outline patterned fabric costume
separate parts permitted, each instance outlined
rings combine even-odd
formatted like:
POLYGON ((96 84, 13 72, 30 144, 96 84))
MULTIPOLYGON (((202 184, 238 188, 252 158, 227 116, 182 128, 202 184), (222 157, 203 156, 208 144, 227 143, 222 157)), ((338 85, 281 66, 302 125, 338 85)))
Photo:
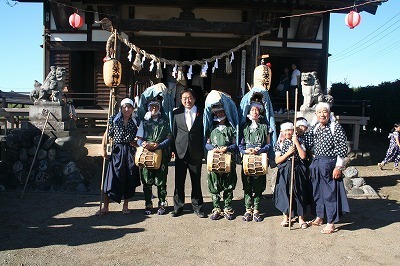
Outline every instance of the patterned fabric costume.
POLYGON ((331 120, 324 126, 322 126, 318 123, 310 131, 312 138, 313 151, 315 156, 310 166, 310 173, 313 186, 313 194, 316 205, 316 215, 320 218, 327 217, 327 223, 334 223, 338 222, 341 215, 350 211, 342 178, 340 179, 333 179, 332 174, 338 159, 345 158, 348 151, 345 133, 341 125, 331 120))
MULTIPOLYGON (((233 198, 233 190, 236 188, 237 178, 235 161, 232 155, 231 166, 231 171, 228 173, 224 173, 208 172, 207 179, 208 177, 208 187, 210 192, 212 196, 213 206, 217 211, 220 211, 220 200, 221 198, 220 193, 223 192, 224 206, 224 212, 227 218, 231 214, 233 214, 233 210, 231 205, 233 198)), ((236 132, 234 128, 228 124, 229 125, 217 125, 211 132, 210 136, 208 136, 207 145, 205 147, 211 149, 221 147, 228 147, 227 152, 235 153, 237 147, 235 143, 236 137, 236 132)))
POLYGON ((309 168, 313 158, 312 153, 312 137, 311 133, 308 131, 303 134, 304 135, 298 136, 298 138, 300 143, 302 143, 303 141, 306 151, 307 157, 303 160, 302 161, 306 168, 306 172, 305 177, 303 188, 303 196, 304 204, 309 207, 310 213, 314 216, 316 215, 315 210, 315 205, 313 197, 313 191, 309 168))
MULTIPOLYGON (((273 196, 276 208, 286 215, 289 215, 289 204, 291 176, 291 171, 293 156, 290 156, 288 159, 278 165, 277 178, 275 189, 273 196)), ((294 157, 295 160, 294 171, 293 198, 294 202, 292 210, 292 218, 296 215, 304 216, 306 207, 304 196, 304 192, 306 189, 306 167, 296 151, 294 157)), ((292 140, 285 139, 281 142, 277 142, 274 148, 276 154, 282 155, 286 153, 293 144, 292 140)), ((298 138, 298 139, 304 151, 306 149, 302 139, 298 138)))
POLYGON ((122 199, 128 199, 135 195, 135 187, 140 186, 140 182, 138 168, 134 163, 134 156, 136 149, 129 144, 133 142, 137 131, 137 126, 133 119, 129 119, 127 126, 124 126, 123 117, 117 117, 117 115, 109 118, 108 122, 109 126, 108 136, 113 139, 113 143, 111 157, 105 178, 103 192, 111 199, 116 202, 120 203, 122 199))
MULTIPOLYGON (((152 186, 157 185, 158 207, 164 206, 167 193, 166 186, 168 170, 168 164, 171 158, 171 150, 167 147, 162 149, 162 160, 161 165, 159 169, 147 169, 145 166, 142 170, 142 178, 143 188, 145 199, 145 204, 147 208, 152 208, 152 186)), ((143 140, 147 142, 153 142, 160 143, 164 141, 167 137, 172 135, 169 124, 168 120, 164 118, 159 116, 158 119, 154 120, 151 118, 148 120, 144 120, 140 123, 142 123, 144 133, 143 140)))
MULTIPOLYGON (((254 208, 254 210, 259 212, 260 206, 260 202, 263 192, 266 188, 266 175, 252 176, 245 175, 242 167, 242 179, 244 194, 244 198, 246 211, 252 212, 254 208)), ((249 148, 262 148, 259 150, 259 154, 268 152, 270 146, 267 142, 268 138, 269 130, 268 126, 266 124, 258 123, 255 129, 251 127, 251 121, 246 123, 243 132, 243 137, 239 145, 239 149, 242 154, 245 154, 245 150, 249 148)))
POLYGON ((386 155, 384 159, 381 163, 383 165, 393 161, 394 163, 394 167, 397 168, 399 164, 400 158, 400 147, 397 145, 396 138, 399 139, 399 132, 395 131, 391 133, 390 133, 388 137, 390 140, 389 147, 386 153, 386 155))

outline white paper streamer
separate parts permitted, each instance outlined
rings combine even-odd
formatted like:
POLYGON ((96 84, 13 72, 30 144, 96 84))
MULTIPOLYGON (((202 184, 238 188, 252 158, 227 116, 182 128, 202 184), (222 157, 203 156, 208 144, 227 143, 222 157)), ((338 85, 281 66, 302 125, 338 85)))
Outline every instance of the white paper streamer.
POLYGON ((143 55, 141 63, 142 68, 144 66, 144 62, 146 58, 146 54, 144 50, 143 53, 143 55))
POLYGON ((193 75, 192 70, 192 65, 190 65, 187 75, 187 77, 190 81, 192 78, 192 73, 193 75))
POLYGON ((175 65, 172 72, 172 76, 175 78, 176 78, 177 72, 177 64, 175 64, 175 65))
POLYGON ((150 63, 149 71, 152 72, 152 69, 153 71, 155 61, 153 59, 150 63))
POLYGON ((212 69, 212 73, 214 73, 216 68, 217 70, 218 68, 218 60, 217 58, 212 69))
POLYGON ((133 49, 131 48, 128 54, 128 57, 127 57, 130 63, 131 61, 132 63, 132 55, 133 49))
POLYGON ((205 63, 202 67, 201 73, 201 77, 207 77, 208 63, 209 62, 205 62, 205 63))
POLYGON ((230 62, 231 64, 234 59, 234 53, 232 51, 231 56, 230 62))

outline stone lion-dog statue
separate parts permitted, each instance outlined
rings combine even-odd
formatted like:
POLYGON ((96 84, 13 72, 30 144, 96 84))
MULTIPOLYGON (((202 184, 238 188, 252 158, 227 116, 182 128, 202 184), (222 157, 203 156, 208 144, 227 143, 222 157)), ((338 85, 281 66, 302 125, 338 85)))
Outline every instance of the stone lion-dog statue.
POLYGON ((301 84, 302 94, 304 98, 303 103, 300 108, 301 111, 308 111, 313 109, 318 102, 327 102, 331 104, 333 103, 333 97, 328 94, 327 90, 323 89, 317 77, 317 71, 311 72, 305 72, 301 74, 301 84))
POLYGON ((64 85, 66 77, 66 67, 59 67, 51 66, 50 71, 46 78, 42 84, 35 79, 34 85, 34 89, 30 92, 30 98, 35 104, 39 102, 46 102, 61 103, 62 99, 62 92, 64 85))

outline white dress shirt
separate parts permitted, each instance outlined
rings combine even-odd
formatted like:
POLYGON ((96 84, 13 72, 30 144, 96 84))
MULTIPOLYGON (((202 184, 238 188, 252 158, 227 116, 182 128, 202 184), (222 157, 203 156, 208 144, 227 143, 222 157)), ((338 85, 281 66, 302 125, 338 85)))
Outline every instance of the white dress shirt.
POLYGON ((190 109, 185 108, 185 119, 188 130, 190 131, 191 128, 195 119, 197 111, 197 107, 195 106, 194 106, 190 109))

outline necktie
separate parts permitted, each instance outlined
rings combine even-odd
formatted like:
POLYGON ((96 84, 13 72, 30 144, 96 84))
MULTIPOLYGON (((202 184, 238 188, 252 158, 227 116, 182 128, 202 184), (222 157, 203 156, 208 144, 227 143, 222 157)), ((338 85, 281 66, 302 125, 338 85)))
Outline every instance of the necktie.
POLYGON ((190 110, 187 110, 186 113, 186 117, 185 115, 186 121, 186 122, 188 130, 190 130, 192 126, 193 122, 192 117, 190 110))

